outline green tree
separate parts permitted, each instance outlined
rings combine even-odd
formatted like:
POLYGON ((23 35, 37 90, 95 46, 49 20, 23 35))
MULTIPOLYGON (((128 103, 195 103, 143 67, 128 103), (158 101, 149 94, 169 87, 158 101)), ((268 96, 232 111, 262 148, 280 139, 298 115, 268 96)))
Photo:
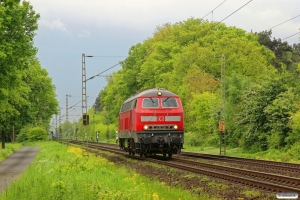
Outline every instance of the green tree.
POLYGON ((22 81, 20 81, 22 70, 28 68, 29 64, 29 58, 36 55, 36 49, 33 45, 33 38, 37 29, 37 20, 39 19, 39 15, 35 13, 32 6, 28 2, 24 1, 20 4, 19 1, 5 0, 0 3, 0 64, 1 68, 0 73, 0 101, 2 109, 0 109, 0 117, 2 115, 1 124, 4 124, 3 117, 7 119, 9 117, 18 114, 9 102, 9 96, 12 91, 16 89, 20 91, 18 87, 22 87, 22 81))
POLYGON ((0 122, 2 130, 8 131, 12 129, 12 125, 19 132, 21 128, 30 124, 39 125, 43 127, 47 127, 50 119, 53 114, 57 112, 57 101, 55 98, 55 89, 45 69, 42 69, 35 56, 37 51, 33 44, 33 40, 38 26, 37 21, 40 16, 33 9, 29 2, 25 1, 11 0, 3 0, 0 5, 0 64, 1 68, 0 73, 0 122))
POLYGON ((290 72, 295 73, 297 68, 297 66, 300 61, 300 49, 299 47, 300 43, 296 44, 290 45, 286 42, 281 41, 281 39, 277 39, 275 38, 271 39, 272 35, 272 30, 268 30, 270 31, 264 31, 259 33, 255 33, 258 35, 258 39, 259 43, 265 46, 272 51, 275 55, 271 62, 273 66, 279 70, 281 70, 283 65, 286 66, 287 70, 290 72))
POLYGON ((289 120, 292 112, 296 112, 296 108, 294 104, 296 97, 293 92, 288 89, 292 79, 289 73, 283 72, 281 73, 274 73, 260 83, 251 86, 243 93, 242 112, 239 116, 238 121, 239 125, 243 126, 243 143, 245 148, 252 151, 265 150, 271 147, 279 148, 285 146, 284 139, 290 133, 289 120))

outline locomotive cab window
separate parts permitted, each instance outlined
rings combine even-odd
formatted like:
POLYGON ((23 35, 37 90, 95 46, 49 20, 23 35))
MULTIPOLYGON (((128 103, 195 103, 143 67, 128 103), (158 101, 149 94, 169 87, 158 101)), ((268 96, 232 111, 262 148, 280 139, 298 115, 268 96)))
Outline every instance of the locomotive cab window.
POLYGON ((162 107, 165 108, 176 108, 178 107, 177 100, 174 98, 166 97, 168 98, 162 98, 162 107))
POLYGON ((145 108, 156 108, 160 107, 158 105, 158 99, 156 98, 144 98, 143 101, 142 107, 145 108))

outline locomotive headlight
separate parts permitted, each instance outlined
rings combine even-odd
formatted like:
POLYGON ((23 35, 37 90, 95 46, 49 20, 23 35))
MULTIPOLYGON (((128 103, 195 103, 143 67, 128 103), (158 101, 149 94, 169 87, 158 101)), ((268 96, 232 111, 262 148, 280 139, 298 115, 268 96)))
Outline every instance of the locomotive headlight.
POLYGON ((160 92, 158 92, 157 95, 160 96, 163 94, 160 92))
POLYGON ((146 125, 144 125, 144 130, 147 130, 148 128, 148 126, 146 125))
POLYGON ((174 125, 174 129, 177 130, 178 128, 178 126, 176 125, 174 125))

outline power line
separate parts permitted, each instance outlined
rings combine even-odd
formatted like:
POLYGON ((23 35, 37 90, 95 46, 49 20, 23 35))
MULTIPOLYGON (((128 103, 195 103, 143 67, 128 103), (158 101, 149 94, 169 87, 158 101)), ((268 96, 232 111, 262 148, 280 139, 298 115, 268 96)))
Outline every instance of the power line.
POLYGON ((218 22, 213 23, 212 26, 208 27, 208 29, 204 30, 202 34, 203 35, 205 35, 208 31, 212 30, 215 26, 222 22, 229 17, 235 13, 248 4, 253 0, 251 0, 249 1, 245 4, 233 12, 222 20, 218 22))
MULTIPOLYGON (((78 104, 82 102, 82 100, 78 102, 70 107, 69 108, 69 109, 73 107, 83 107, 81 106, 75 106, 78 104)), ((93 97, 87 96, 87 98, 95 98, 97 97, 93 97)))
POLYGON ((232 15, 236 12, 240 10, 242 8, 251 2, 253 0, 251 0, 245 4, 241 7, 236 10, 232 13, 219 22, 220 23, 232 15))
POLYGON ((226 1, 228 0, 224 0, 224 1, 211 11, 203 17, 202 18, 202 19, 211 13, 213 13, 214 9, 215 10, 220 6, 226 1))
POLYGON ((68 108, 71 108, 75 106, 81 102, 83 101, 79 101, 79 102, 75 104, 68 108))
POLYGON ((128 57, 126 56, 84 56, 87 57, 128 57))
POLYGON ((291 37, 296 35, 300 33, 300 32, 298 32, 294 34, 287 37, 281 40, 284 40, 291 37))
POLYGON ((300 15, 297 16, 283 22, 272 27, 266 30, 269 30, 283 24, 291 20, 300 16, 300 15))
MULTIPOLYGON (((235 13, 248 4, 252 1, 254 0, 251 0, 249 1, 245 4, 233 12, 222 20, 213 25, 211 28, 204 32, 205 33, 211 29, 217 24, 222 22, 235 13)), ((281 25, 287 22, 300 16, 300 15, 298 15, 294 17, 283 22, 272 27, 266 30, 269 30, 281 25)), ((207 16, 207 15, 211 13, 226 1, 227 0, 225 0, 214 9, 207 14, 203 17, 202 18, 202 19, 207 16)), ((296 35, 300 33, 300 32, 298 32, 294 34, 287 37, 281 40, 284 40, 296 35)))
POLYGON ((86 80, 87 81, 92 79, 96 77, 97 76, 101 76, 99 75, 119 65, 121 63, 118 63, 113 66, 103 71, 98 74, 91 77, 86 80))

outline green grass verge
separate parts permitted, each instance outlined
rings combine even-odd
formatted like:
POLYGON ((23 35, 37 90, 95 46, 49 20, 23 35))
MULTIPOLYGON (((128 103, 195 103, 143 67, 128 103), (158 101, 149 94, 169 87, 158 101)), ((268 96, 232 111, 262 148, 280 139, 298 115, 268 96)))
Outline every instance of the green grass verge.
POLYGON ((22 147, 22 144, 18 143, 7 143, 6 142, 5 147, 4 149, 0 149, 0 161, 4 160, 7 157, 15 151, 22 147))

